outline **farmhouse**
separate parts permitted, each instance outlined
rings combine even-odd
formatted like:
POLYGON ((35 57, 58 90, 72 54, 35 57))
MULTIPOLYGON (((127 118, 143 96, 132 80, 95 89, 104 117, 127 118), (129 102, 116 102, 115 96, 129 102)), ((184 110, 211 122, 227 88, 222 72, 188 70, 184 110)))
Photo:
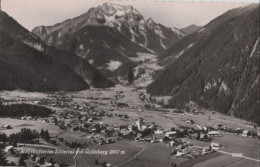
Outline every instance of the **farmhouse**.
POLYGON ((10 125, 6 124, 2 126, 2 128, 11 129, 12 127, 10 125))
POLYGON ((177 134, 177 132, 175 131, 171 131, 173 132, 167 132, 166 131, 165 136, 171 139, 175 138, 177 134))
POLYGON ((244 130, 242 133, 242 136, 247 137, 249 131, 248 130, 244 130))
POLYGON ((223 136, 219 131, 212 131, 208 132, 208 134, 212 137, 223 136))
POLYGON ((199 137, 200 140, 202 141, 206 141, 206 142, 211 140, 212 138, 209 134, 205 134, 201 133, 199 137))
POLYGON ((213 141, 210 145, 213 150, 217 150, 222 147, 219 143, 213 143, 213 141))
POLYGON ((6 152, 10 152, 13 148, 13 146, 9 145, 11 146, 6 146, 4 151, 6 152))

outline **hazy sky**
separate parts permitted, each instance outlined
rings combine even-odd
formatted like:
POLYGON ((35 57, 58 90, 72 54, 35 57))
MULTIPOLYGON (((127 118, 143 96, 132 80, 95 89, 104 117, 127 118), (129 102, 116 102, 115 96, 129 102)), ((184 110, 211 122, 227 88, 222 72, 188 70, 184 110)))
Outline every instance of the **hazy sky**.
MULTIPOLYGON (((169 27, 175 27, 180 28, 185 27, 192 24, 200 25, 204 25, 214 18, 230 9, 246 5, 245 3, 224 3, 202 2, 198 3, 190 2, 163 2, 133 1, 124 1, 108 1, 110 2, 123 5, 131 5, 139 11, 146 19, 150 17, 156 22, 165 25, 169 27)), ((70 18, 72 18, 84 13, 91 7, 95 7, 102 4, 107 1, 101 0, 2 0, 2 10, 6 12, 15 19, 22 25, 31 31, 35 27, 41 25, 52 25, 70 18)))

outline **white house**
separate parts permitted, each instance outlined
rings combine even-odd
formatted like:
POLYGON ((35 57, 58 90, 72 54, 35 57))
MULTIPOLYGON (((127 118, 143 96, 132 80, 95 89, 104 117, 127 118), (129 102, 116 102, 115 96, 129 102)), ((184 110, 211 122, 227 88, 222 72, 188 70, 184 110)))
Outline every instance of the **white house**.
POLYGON ((170 138, 171 139, 175 137, 176 137, 177 132, 175 131, 171 131, 173 132, 167 132, 166 131, 165 136, 170 138))
POLYGON ((223 136, 222 135, 219 131, 212 131, 208 132, 209 135, 213 137, 219 136, 223 136))

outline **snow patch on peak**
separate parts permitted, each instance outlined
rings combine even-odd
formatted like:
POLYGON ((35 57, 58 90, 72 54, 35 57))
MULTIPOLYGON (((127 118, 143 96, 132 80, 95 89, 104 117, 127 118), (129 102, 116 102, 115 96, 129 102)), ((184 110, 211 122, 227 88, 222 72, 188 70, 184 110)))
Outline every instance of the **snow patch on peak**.
POLYGON ((105 22, 107 26, 112 27, 114 27, 114 22, 117 22, 114 20, 116 20, 114 16, 104 16, 104 17, 106 21, 107 22, 105 22))
POLYGON ((166 38, 163 33, 161 27, 158 25, 156 25, 155 29, 154 33, 155 31, 155 35, 156 34, 163 38, 166 38))
POLYGON ((206 83, 204 88, 204 92, 206 92, 206 91, 211 89, 213 87, 217 86, 217 83, 214 79, 213 81, 206 83))
POLYGON ((149 28, 155 28, 155 24, 156 25, 154 21, 150 18, 147 20, 146 19, 146 23, 149 28))
POLYGON ((160 39, 160 43, 163 48, 166 49, 168 48, 163 44, 162 39, 160 39))
POLYGON ((187 48, 190 48, 195 44, 191 43, 190 46, 189 44, 187 48))
POLYGON ((223 92, 228 93, 229 88, 228 87, 224 81, 220 84, 222 85, 219 87, 219 91, 225 91, 223 92))
POLYGON ((153 54, 142 52, 137 52, 135 53, 139 56, 135 57, 131 57, 130 59, 135 62, 148 60, 152 61, 150 60, 157 60, 155 55, 153 54))
POLYGON ((41 52, 45 51, 44 50, 44 47, 40 44, 36 43, 32 43, 28 41, 23 41, 23 43, 41 52))
POLYGON ((102 40, 103 43, 106 48, 110 48, 110 47, 105 40, 102 40))
POLYGON ((199 33, 204 31, 205 29, 206 28, 202 28, 198 30, 199 33))
POLYGON ((251 58, 255 52, 255 51, 257 47, 258 46, 260 45, 256 45, 259 43, 259 38, 260 40, 259 36, 255 43, 252 51, 250 55, 251 58))
POLYGON ((114 71, 118 69, 122 64, 122 62, 118 61, 110 60, 110 62, 106 64, 108 65, 107 69, 111 71, 114 71))
POLYGON ((79 49, 83 50, 84 49, 84 45, 82 43, 79 47, 79 49))
POLYGON ((89 64, 91 64, 91 66, 94 62, 94 59, 90 59, 89 61, 88 59, 89 64))
POLYGON ((175 57, 178 58, 184 53, 184 50, 183 49, 180 53, 179 51, 179 54, 175 57))
POLYGON ((176 28, 175 27, 171 27, 171 30, 180 36, 184 36, 187 35, 183 33, 183 32, 176 28))
POLYGON ((108 2, 107 2, 103 4, 103 6, 108 7, 113 7, 114 9, 123 10, 128 7, 129 8, 131 8, 131 6, 124 6, 112 3, 108 2))

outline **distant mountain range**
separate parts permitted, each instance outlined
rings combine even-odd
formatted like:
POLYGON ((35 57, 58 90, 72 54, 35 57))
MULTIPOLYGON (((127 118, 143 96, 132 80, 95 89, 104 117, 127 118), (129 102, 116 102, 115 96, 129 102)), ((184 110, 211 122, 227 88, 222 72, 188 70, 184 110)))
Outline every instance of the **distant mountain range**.
POLYGON ((39 38, 20 25, 12 18, 0 10, 0 62, 1 66, 0 79, 1 82, 0 89, 6 89, 10 90, 15 89, 22 89, 32 91, 52 91, 63 90, 70 91, 87 89, 91 87, 110 87, 115 85, 110 81, 100 72, 83 59, 67 51, 63 51, 47 45, 39 38))
POLYGON ((191 25, 184 28, 180 29, 184 34, 190 34, 195 32, 201 28, 201 26, 198 26, 194 24, 191 25))
POLYGON ((104 4, 94 8, 89 9, 88 12, 77 17, 51 26, 42 26, 34 28, 32 32, 48 44, 64 50, 69 50, 81 57, 100 70, 108 77, 114 81, 125 80, 130 68, 134 68, 137 64, 133 59, 138 57, 137 52, 143 52, 155 54, 161 53, 178 41, 184 36, 178 29, 172 29, 156 23, 150 18, 146 20, 144 18, 138 11, 131 6, 123 6, 110 3, 104 3, 104 4))
POLYGON ((165 53, 160 56, 160 64, 166 66, 166 70, 163 73, 156 81, 149 85, 147 90, 153 95, 169 95, 173 97, 169 102, 169 107, 182 107, 190 101, 196 102, 200 105, 220 112, 238 117, 259 123, 259 94, 260 87, 259 82, 260 78, 259 67, 260 44, 259 43, 259 5, 254 4, 252 5, 231 10, 218 17, 197 31, 185 37, 168 49, 165 53))

